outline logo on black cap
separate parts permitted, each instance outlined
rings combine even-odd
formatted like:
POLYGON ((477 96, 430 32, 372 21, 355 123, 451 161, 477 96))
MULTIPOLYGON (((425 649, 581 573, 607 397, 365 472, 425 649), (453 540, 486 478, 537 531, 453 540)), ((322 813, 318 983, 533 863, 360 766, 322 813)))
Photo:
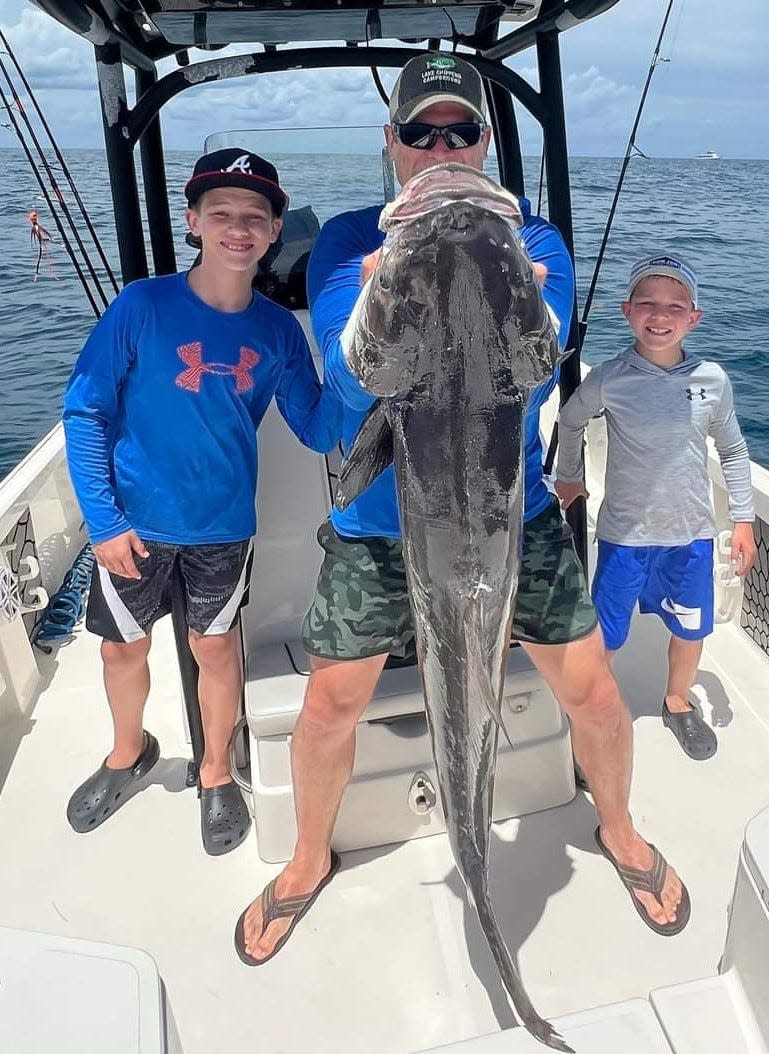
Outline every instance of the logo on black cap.
POLYGON ((425 64, 428 69, 444 70, 456 68, 456 62, 454 58, 450 56, 440 56, 433 58, 428 58, 425 64))
POLYGON ((228 172, 238 171, 253 175, 250 164, 250 154, 243 154, 237 158, 229 165, 224 168, 223 171, 228 172))
POLYGON ((435 103, 451 101, 459 103, 470 110, 476 120, 485 124, 486 112, 482 80, 476 69, 468 62, 456 55, 435 53, 427 53, 416 56, 407 62, 396 81, 389 103, 390 122, 405 123, 415 120, 421 112, 435 103))
POLYGON ((276 167, 260 156, 240 148, 226 148, 201 156, 196 163, 192 175, 185 188, 185 194, 191 206, 208 190, 224 187, 234 187, 251 190, 268 198, 277 216, 281 216, 288 203, 288 197, 281 187, 276 167))

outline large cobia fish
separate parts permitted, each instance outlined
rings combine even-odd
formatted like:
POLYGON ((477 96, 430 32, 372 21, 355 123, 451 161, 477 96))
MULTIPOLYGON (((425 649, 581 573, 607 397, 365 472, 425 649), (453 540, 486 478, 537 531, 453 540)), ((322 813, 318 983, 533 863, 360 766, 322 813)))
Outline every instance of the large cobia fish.
POLYGON ((516 230, 522 219, 517 200, 478 171, 452 162, 423 171, 407 183, 399 197, 384 209, 379 225, 387 234, 378 266, 359 298, 342 340, 348 364, 366 390, 379 398, 363 424, 344 465, 335 502, 343 509, 393 460, 402 522, 403 550, 436 769, 451 847, 504 983, 522 1023, 539 1040, 560 1051, 572 1050, 531 1004, 500 933, 488 898, 487 867, 498 729, 522 539, 522 439, 528 393, 551 374, 558 359, 556 334, 516 230))

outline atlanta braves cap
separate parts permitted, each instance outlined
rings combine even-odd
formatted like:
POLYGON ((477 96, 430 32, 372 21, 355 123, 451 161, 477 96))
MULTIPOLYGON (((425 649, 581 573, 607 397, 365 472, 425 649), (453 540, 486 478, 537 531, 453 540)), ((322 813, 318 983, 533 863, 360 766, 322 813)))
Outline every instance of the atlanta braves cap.
POLYGON ((391 123, 407 123, 414 120, 424 110, 437 103, 444 102, 460 103, 473 113, 479 121, 486 123, 486 111, 482 79, 475 68, 455 54, 443 53, 426 53, 413 58, 406 63, 397 79, 390 98, 389 109, 391 123))
POLYGON ((687 289, 691 296, 693 307, 697 308, 698 292, 697 277, 692 267, 679 257, 670 255, 663 255, 643 259, 636 263, 631 270, 628 289, 629 300, 635 288, 645 277, 660 276, 672 278, 682 283, 687 289))
POLYGON ((260 156, 240 148, 226 148, 201 156, 196 162, 192 176, 185 186, 185 194, 191 207, 208 190, 223 187, 235 187, 254 191, 267 197, 273 206, 276 216, 281 216, 288 203, 288 196, 280 186, 276 167, 260 156))

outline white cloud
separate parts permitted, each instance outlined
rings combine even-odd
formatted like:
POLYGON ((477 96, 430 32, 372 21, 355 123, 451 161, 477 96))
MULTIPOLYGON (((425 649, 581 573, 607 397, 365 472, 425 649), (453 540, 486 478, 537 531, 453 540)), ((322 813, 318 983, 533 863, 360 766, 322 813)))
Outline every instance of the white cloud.
POLYGON ((19 22, 4 31, 27 78, 35 92, 47 88, 64 88, 70 91, 96 91, 96 76, 92 49, 90 45, 36 8, 26 7, 21 12, 19 22))
MULTIPOLYGON (((769 88, 769 74, 763 51, 766 0, 732 0, 727 14, 714 18, 703 13, 703 4, 681 0, 675 6, 662 54, 672 60, 656 71, 639 132, 639 145, 657 156, 687 156, 711 145, 727 157, 769 156, 769 126, 762 111, 769 88)), ((163 124, 167 147, 197 149, 204 135, 217 129, 260 126, 381 124, 385 111, 368 71, 354 68, 255 76, 197 87, 181 93, 164 109, 163 124)), ((578 154, 621 154, 624 150, 667 0, 653 0, 641 4, 628 1, 561 36, 569 141, 578 154)), ((19 0, 0 0, 0 13, 9 38, 62 146, 101 146, 103 142, 92 47, 34 7, 19 0)), ((531 51, 512 59, 511 66, 536 88, 538 78, 531 51)), ((538 151, 539 130, 519 107, 524 150, 538 151)), ((242 45, 216 52, 216 57, 249 51, 242 45)), ((7 132, 0 130, 0 145, 14 145, 7 132)), ((395 77, 391 70, 381 71, 387 88, 395 77)), ((194 60, 213 57, 208 52, 192 52, 194 60)), ((161 73, 176 68, 174 60, 165 61, 161 73)))

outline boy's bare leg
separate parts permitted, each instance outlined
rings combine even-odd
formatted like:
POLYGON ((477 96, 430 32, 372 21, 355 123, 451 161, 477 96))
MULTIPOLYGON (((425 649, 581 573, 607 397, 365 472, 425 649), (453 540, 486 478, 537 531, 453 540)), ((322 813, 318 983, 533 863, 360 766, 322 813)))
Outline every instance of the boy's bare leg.
POLYGON ((198 690, 205 745, 199 773, 202 786, 208 788, 225 785, 231 781, 229 762, 229 744, 236 723, 243 686, 242 666, 240 653, 239 632, 237 627, 224 634, 205 636, 193 630, 188 631, 190 646, 199 668, 198 690))
MULTIPOLYGON (((282 898, 311 892, 328 872, 330 865, 330 843, 340 803, 351 776, 354 761, 356 724, 371 698, 387 656, 383 655, 370 658, 340 662, 311 657, 311 671, 302 711, 296 724, 292 740, 292 771, 297 818, 298 838, 293 857, 277 880, 275 895, 282 898)), ((244 922, 245 949, 249 955, 260 960, 270 954, 278 941, 291 924, 291 918, 279 918, 270 925, 263 936, 259 937, 262 926, 261 898, 257 898, 247 912, 244 922)))
POLYGON ((703 648, 703 640, 687 640, 671 635, 668 651, 668 679, 665 700, 668 710, 672 713, 683 713, 693 709, 688 700, 689 693, 695 680, 703 648))
MULTIPOLYGON (((570 721, 574 754, 586 778, 598 812, 602 841, 620 863, 644 870, 652 866, 653 854, 648 845, 634 829, 628 808, 632 766, 632 723, 608 664, 601 634, 598 628, 586 637, 563 645, 522 645, 550 686, 570 721)), ((672 867, 668 867, 661 906, 652 894, 635 891, 635 895, 643 905, 650 918, 662 925, 674 921, 681 896, 681 882, 672 867)))
POLYGON ((107 767, 113 769, 129 768, 134 764, 144 748, 143 725, 142 717, 150 686, 150 677, 147 658, 152 640, 149 635, 137 641, 126 643, 103 640, 101 647, 104 683, 114 725, 114 746, 106 761, 107 767))

